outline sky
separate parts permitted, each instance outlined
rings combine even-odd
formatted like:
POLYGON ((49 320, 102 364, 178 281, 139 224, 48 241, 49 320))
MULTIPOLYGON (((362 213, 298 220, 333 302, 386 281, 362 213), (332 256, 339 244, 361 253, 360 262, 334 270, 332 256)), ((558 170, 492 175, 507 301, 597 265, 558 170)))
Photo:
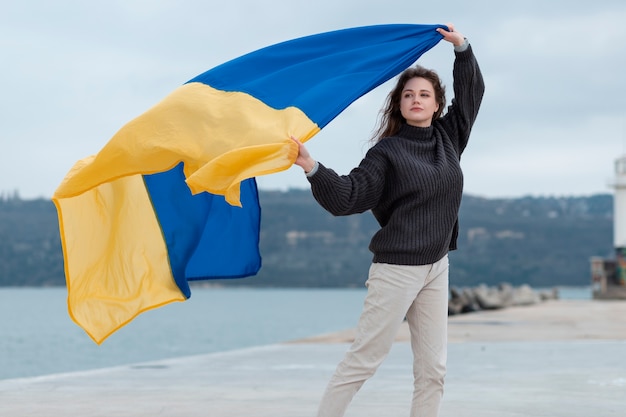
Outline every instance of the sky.
MULTIPOLYGON (((622 0, 536 0, 497 2, 490 0, 431 2, 399 0, 279 0, 262 3, 254 0, 133 0, 83 1, 3 0, 0 25, 0 196, 17 193, 23 198, 49 198, 76 161, 98 152, 121 127, 150 108, 186 81, 226 61, 265 46, 298 37, 350 27, 388 23, 445 24, 450 22, 470 40, 486 82, 485 98, 462 160, 466 193, 487 198, 511 198, 527 196, 583 196, 612 192, 609 184, 614 175, 614 159, 626 154, 626 24, 626 3, 622 0)), ((314 158, 344 175, 362 159, 370 144, 369 139, 393 79, 357 100, 306 145, 314 158)), ((438 72, 448 88, 448 101, 452 96, 453 45, 442 41, 417 62, 438 72)), ((308 188, 308 183, 299 167, 294 166, 286 171, 256 178, 261 189, 308 188)))

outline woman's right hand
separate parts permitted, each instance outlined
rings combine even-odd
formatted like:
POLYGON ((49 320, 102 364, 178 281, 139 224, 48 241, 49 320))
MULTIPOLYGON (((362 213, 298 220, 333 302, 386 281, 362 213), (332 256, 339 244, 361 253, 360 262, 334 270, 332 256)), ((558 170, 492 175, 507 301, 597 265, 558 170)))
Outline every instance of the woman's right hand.
POLYGON ((305 172, 306 173, 310 172, 314 167, 316 162, 310 155, 307 149, 302 142, 292 136, 291 138, 298 146, 298 155, 294 163, 299 166, 302 167, 305 172))

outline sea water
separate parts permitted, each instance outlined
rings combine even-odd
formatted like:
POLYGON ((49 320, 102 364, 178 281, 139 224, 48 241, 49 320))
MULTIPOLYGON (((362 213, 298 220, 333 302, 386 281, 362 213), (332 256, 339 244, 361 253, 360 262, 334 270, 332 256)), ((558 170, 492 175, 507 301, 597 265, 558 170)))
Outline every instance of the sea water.
MULTIPOLYGON (((356 323, 362 307, 366 289, 264 289, 242 288, 192 288, 192 298, 184 302, 176 302, 142 314, 113 334, 100 345, 96 345, 83 330, 70 319, 67 309, 65 288, 0 288, 0 379, 24 377, 91 369, 191 355, 208 353, 282 342, 352 328, 356 323)), ((590 288, 559 288, 561 298, 590 298, 590 288)))
POLYGON ((191 298, 184 302, 177 302, 143 313, 109 337, 100 345, 95 344, 83 330, 72 321, 68 314, 66 301, 67 293, 66 288, 0 288, 0 379, 23 377, 90 369, 182 356, 207 353, 281 342, 351 328, 358 320, 365 293, 365 289, 263 289, 241 288, 193 288, 191 298))

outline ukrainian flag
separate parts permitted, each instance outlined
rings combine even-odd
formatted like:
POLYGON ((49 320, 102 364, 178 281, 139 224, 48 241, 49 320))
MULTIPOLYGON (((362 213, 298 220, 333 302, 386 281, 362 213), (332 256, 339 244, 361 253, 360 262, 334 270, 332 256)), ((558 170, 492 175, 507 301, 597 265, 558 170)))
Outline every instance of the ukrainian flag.
POLYGON ((351 28, 299 38, 260 49, 216 67, 190 80, 146 112, 123 126, 97 154, 76 162, 52 197, 57 208, 63 250, 70 316, 98 344, 144 311, 190 297, 189 281, 252 276, 262 267, 259 249, 260 210, 255 177, 285 170, 294 163, 298 151, 290 136, 307 141, 359 97, 401 72, 442 39, 435 29, 443 25, 405 25, 397 24, 351 28))

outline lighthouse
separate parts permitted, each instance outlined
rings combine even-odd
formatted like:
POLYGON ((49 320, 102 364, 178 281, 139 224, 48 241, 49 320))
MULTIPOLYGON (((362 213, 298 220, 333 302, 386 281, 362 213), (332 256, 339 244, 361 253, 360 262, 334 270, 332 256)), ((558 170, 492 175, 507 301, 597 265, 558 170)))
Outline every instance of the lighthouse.
POLYGON ((594 299, 626 299, 626 155, 624 155, 615 160, 615 176, 611 183, 612 188, 614 189, 613 208, 614 243, 615 257, 611 259, 603 258, 595 256, 591 258, 592 294, 594 299))
POLYGON ((614 229, 614 246, 616 253, 616 280, 621 286, 626 286, 626 155, 624 155, 615 160, 615 178, 612 185, 614 189, 614 209, 613 213, 614 229))

